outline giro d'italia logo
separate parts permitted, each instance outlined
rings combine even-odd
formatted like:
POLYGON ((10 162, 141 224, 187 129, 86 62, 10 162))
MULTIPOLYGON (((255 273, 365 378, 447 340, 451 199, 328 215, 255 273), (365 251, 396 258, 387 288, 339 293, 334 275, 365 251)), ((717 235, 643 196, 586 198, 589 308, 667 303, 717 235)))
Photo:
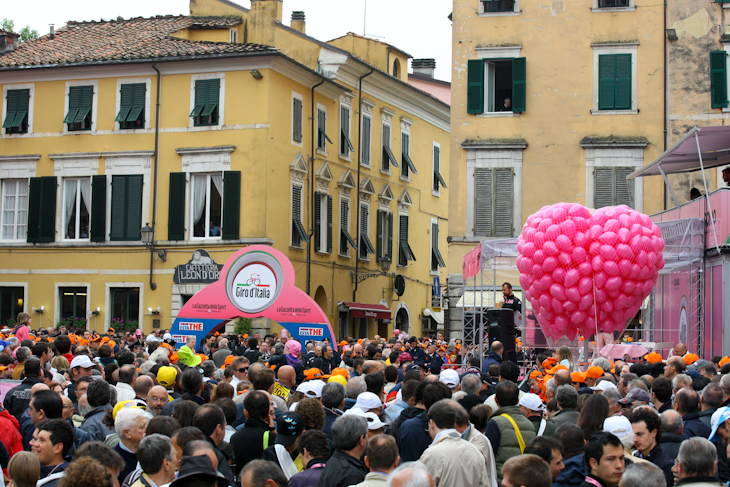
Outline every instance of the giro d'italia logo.
POLYGON ((263 256, 272 257, 267 254, 250 255, 246 254, 230 268, 227 278, 227 290, 230 300, 238 309, 247 313, 256 313, 268 308, 277 298, 282 286, 283 276, 277 260, 262 258, 263 256), (246 260, 245 257, 253 257, 246 260))

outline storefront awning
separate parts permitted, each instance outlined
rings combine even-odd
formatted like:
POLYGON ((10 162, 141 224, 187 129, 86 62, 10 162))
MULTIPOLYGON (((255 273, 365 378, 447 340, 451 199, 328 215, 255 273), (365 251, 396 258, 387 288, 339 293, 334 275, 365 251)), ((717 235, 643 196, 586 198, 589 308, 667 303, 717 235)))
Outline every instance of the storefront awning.
POLYGON ((349 308, 350 316, 356 318, 391 319, 392 315, 391 310, 386 306, 379 304, 372 304, 348 302, 341 303, 346 307, 349 308))
POLYGON ((442 325, 444 322, 444 312, 442 311, 437 311, 439 312, 434 311, 430 308, 425 308, 423 312, 424 316, 429 316, 434 319, 437 323, 442 325))

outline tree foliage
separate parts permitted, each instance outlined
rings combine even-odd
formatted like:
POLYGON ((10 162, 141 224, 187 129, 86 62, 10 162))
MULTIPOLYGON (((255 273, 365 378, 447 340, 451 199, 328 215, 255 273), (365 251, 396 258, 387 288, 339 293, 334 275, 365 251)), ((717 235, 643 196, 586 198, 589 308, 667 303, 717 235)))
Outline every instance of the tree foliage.
MULTIPOLYGON (((26 27, 21 28, 18 33, 20 37, 20 42, 23 42, 27 40, 33 39, 38 37, 38 33, 37 30, 33 29, 28 25, 24 26, 26 27)), ((0 24, 0 29, 13 33, 17 33, 14 31, 14 21, 10 19, 3 18, 0 24)))

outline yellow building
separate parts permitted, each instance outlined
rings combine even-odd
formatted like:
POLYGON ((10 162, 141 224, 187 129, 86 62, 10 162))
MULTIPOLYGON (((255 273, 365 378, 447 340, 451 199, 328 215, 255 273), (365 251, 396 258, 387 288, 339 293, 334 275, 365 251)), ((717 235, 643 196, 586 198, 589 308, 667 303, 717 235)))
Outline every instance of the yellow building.
POLYGON ((449 107, 406 83, 408 55, 386 44, 351 35, 326 43, 305 35, 304 13, 296 12, 290 26, 281 23, 282 0, 254 0, 250 10, 222 0, 191 0, 191 15, 73 23, 37 40, 25 42, 0 56, 3 128, 0 137, 0 178, 3 214, 0 244, 0 319, 4 323, 22 309, 33 314, 33 326, 52 326, 67 316, 88 319, 90 329, 104 330, 117 320, 138 321, 148 333, 156 326, 166 330, 187 299, 216 277, 219 268, 233 252, 248 244, 267 243, 285 253, 295 266, 297 286, 309 293, 325 311, 339 336, 387 335, 397 328, 417 334, 436 325, 428 316, 434 279, 445 266, 449 157, 449 107), (392 314, 392 321, 356 318, 358 306, 347 303, 384 304, 392 314), (149 221, 151 246, 144 245, 140 231, 149 221), (396 274, 406 285, 402 297, 395 294, 396 274))
MULTIPOLYGON (((578 202, 592 208, 625 203, 648 214, 663 209, 662 181, 626 180, 625 176, 663 152, 663 50, 665 39, 662 21, 662 4, 645 0, 600 0, 539 2, 535 0, 454 0, 453 13, 452 124, 449 209, 449 288, 460 286, 462 257, 483 239, 518 237, 527 217, 545 205, 563 201, 578 202)), ((460 316, 452 312, 453 326, 459 326, 460 316)))

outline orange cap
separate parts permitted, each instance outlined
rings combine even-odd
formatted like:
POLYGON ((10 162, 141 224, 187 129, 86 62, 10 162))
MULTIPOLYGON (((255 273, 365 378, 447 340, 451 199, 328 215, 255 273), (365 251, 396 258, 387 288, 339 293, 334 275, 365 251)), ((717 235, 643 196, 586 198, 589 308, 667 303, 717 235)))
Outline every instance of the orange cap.
POLYGON ((566 366, 562 365, 557 365, 552 368, 548 370, 544 371, 548 374, 554 376, 558 371, 563 370, 568 370, 568 368, 566 366))
POLYGON ((726 356, 720 360, 719 364, 721 367, 727 363, 730 362, 730 357, 726 356))
POLYGON ((225 360, 224 364, 222 368, 225 368, 231 365, 232 363, 236 358, 236 356, 232 355, 228 355, 225 360))
POLYGON ((600 367, 596 366, 592 366, 587 369, 586 374, 586 378, 590 378, 595 379, 601 378, 604 374, 604 370, 600 367))
POLYGON ((344 340, 343 340, 337 345, 342 346, 348 345, 348 342, 344 340))
POLYGON ((337 376, 337 375, 347 378, 345 379, 350 379, 350 375, 348 371, 346 369, 342 368, 336 368, 332 370, 331 375, 333 376, 337 376))
POLYGON ((321 370, 317 368, 311 368, 304 371, 305 379, 305 381, 315 379, 329 378, 331 376, 322 374, 321 370))
POLYGON ((208 356, 202 353, 196 354, 201 358, 201 362, 204 361, 208 360, 208 356))
POLYGON ((248 334, 244 334, 243 337, 244 338, 249 338, 249 335, 248 334))
POLYGON ((699 358, 696 354, 692 353, 689 353, 683 357, 687 365, 690 365, 699 360, 699 358))
POLYGON ((529 378, 532 379, 538 378, 542 376, 542 372, 538 370, 533 370, 530 374, 529 378))
POLYGON ((174 353, 169 357, 169 361, 174 364, 177 363, 178 359, 179 358, 177 353, 174 353))
POLYGON ((363 339, 361 338, 359 339, 358 339, 357 343, 360 344, 362 344, 363 339))
MULTIPOLYGON (((653 364, 657 363, 662 362, 662 357, 659 353, 655 352, 652 352, 644 356, 644 359, 653 364)), ((728 358, 728 361, 730 361, 730 358, 728 358)))
POLYGON ((543 361, 541 365, 542 365, 543 369, 550 369, 553 365, 557 363, 557 359, 554 357, 550 357, 543 361))
POLYGON ((581 383, 585 383, 586 375, 585 373, 576 371, 578 372, 575 372, 571 373, 571 380, 574 382, 581 383))

